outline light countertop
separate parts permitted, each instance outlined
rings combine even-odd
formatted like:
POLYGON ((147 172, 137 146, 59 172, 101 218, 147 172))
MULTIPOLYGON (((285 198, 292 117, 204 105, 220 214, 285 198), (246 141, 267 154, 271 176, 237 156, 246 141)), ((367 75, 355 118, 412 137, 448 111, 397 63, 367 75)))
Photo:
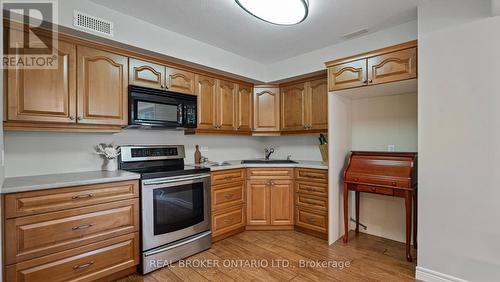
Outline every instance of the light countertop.
POLYGON ((76 186, 114 182, 138 179, 140 178, 140 174, 130 172, 121 170, 115 171, 94 171, 70 173, 53 174, 18 177, 11 177, 5 178, 1 192, 3 194, 49 189, 76 186))
POLYGON ((320 161, 315 161, 293 160, 298 163, 273 164, 264 163, 260 164, 242 164, 240 160, 232 160, 230 161, 225 161, 223 165, 196 165, 199 167, 208 167, 212 171, 226 170, 230 169, 245 168, 249 168, 256 167, 254 168, 265 167, 288 167, 293 168, 297 167, 302 168, 307 168, 328 170, 328 165, 320 161))

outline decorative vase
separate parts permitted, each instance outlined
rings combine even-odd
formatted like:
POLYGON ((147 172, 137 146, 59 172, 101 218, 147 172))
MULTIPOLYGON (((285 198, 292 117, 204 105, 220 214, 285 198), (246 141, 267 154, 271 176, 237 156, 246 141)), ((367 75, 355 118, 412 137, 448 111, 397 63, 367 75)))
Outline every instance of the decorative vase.
POLYGON ((104 158, 104 161, 102 166, 102 170, 105 171, 116 171, 118 168, 117 159, 112 159, 104 158))

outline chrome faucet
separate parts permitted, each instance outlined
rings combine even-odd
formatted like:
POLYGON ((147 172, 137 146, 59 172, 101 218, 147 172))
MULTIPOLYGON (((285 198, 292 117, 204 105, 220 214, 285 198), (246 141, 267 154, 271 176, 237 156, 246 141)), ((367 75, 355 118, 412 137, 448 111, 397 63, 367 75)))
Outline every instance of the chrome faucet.
POLYGON ((275 149, 272 147, 268 148, 265 148, 265 160, 269 160, 270 155, 275 152, 275 149))

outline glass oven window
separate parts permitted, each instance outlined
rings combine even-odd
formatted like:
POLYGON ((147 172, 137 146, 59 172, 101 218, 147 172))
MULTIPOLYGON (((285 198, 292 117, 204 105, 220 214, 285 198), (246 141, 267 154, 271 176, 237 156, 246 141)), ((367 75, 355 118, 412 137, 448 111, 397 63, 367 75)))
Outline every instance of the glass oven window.
POLYGON ((141 101, 137 101, 137 119, 141 120, 160 121, 166 121, 177 122, 177 105, 173 105, 141 101))
POLYGON ((153 193, 154 230, 154 235, 159 235, 183 229, 204 221, 204 207, 203 186, 203 182, 189 184, 172 187, 155 189, 153 193))

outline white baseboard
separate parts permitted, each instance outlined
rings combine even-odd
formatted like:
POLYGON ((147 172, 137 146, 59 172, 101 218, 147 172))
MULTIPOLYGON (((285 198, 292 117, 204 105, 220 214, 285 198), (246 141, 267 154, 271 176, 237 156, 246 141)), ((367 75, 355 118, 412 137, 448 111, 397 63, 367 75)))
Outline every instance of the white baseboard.
POLYGON ((419 280, 427 282, 470 282, 450 275, 445 274, 425 268, 417 266, 416 269, 416 279, 419 280))

